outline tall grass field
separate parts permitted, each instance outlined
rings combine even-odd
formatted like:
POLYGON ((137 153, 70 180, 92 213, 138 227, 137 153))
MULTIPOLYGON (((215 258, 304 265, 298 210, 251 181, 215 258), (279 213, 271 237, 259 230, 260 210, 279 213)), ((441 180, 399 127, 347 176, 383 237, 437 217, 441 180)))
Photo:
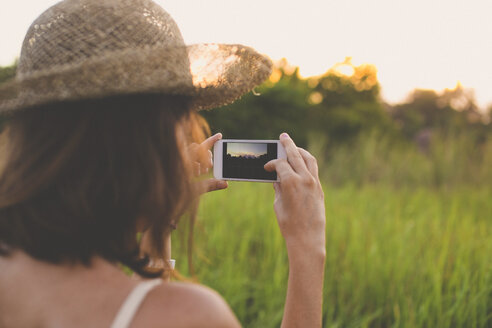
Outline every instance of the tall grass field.
MULTIPOLYGON (((445 191, 424 189, 400 190, 384 187, 356 187, 325 188, 327 218, 327 252, 324 291, 323 317, 324 327, 492 327, 492 191, 488 188, 445 191)), ((288 261, 283 239, 278 228, 272 206, 273 192, 271 185, 254 183, 231 183, 228 190, 211 193, 203 197, 195 232, 194 263, 199 281, 217 290, 223 295, 245 327, 280 327, 288 273, 288 261)), ((177 239, 174 244, 179 269, 186 273, 187 269, 185 252, 179 250, 177 239)))
MULTIPOLYGON (((323 327, 492 327, 492 185, 483 180, 481 184, 454 183, 451 187, 412 184, 409 188, 400 180, 396 186, 385 182, 365 183, 344 183, 336 186, 329 178, 324 182, 327 222, 326 230, 327 250, 324 286, 323 327)), ((288 260, 283 239, 279 231, 273 209, 274 192, 271 184, 231 182, 228 189, 207 194, 202 197, 194 235, 193 259, 197 279, 222 294, 245 327, 279 327, 282 318, 288 274, 288 260)), ((186 252, 178 234, 173 239, 173 252, 179 271, 187 275, 186 252)), ((344 170, 331 166, 326 166, 334 172, 344 170)), ((484 169, 489 177, 491 166, 484 169)))

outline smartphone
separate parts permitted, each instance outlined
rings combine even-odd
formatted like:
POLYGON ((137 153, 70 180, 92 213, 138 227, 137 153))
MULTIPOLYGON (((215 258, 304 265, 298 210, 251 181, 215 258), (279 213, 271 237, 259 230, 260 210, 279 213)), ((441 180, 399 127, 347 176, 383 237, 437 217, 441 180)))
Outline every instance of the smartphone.
POLYGON ((279 180, 276 172, 268 172, 264 169, 264 165, 271 160, 279 158, 286 158, 286 151, 278 140, 253 140, 231 139, 218 140, 214 145, 214 165, 213 169, 215 178, 225 180, 245 181, 266 182, 275 182, 279 180))

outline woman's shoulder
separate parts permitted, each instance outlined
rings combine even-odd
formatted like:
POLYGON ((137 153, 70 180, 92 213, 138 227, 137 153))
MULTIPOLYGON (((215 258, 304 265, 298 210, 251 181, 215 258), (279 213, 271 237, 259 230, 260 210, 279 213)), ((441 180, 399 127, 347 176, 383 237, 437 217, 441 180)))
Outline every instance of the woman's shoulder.
POLYGON ((137 327, 217 327, 241 327, 232 311, 223 298, 215 291, 207 287, 198 284, 171 282, 167 282, 158 286, 150 292, 141 306, 134 319, 132 326, 137 327))

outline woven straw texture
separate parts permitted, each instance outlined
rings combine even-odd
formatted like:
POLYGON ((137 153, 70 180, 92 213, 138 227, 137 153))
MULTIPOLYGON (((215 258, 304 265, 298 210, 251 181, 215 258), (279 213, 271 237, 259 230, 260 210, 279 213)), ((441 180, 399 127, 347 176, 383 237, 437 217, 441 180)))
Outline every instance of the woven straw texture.
POLYGON ((167 12, 150 0, 65 0, 50 8, 34 21, 26 34, 15 79, 0 86, 0 112, 11 111, 48 103, 107 97, 121 94, 144 93, 158 93, 187 95, 193 97, 193 107, 198 110, 222 106, 232 102, 265 80, 271 73, 271 61, 251 48, 242 45, 204 44, 186 46, 177 25, 167 12))

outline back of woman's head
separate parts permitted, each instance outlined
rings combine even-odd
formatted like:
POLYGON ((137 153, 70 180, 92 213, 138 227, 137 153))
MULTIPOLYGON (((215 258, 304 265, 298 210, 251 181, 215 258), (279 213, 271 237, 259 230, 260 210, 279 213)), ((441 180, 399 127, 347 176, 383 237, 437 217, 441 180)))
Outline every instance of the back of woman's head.
POLYGON ((0 177, 0 255, 8 256, 13 250, 19 249, 38 259, 55 263, 66 262, 80 262, 88 264, 93 256, 101 256, 110 261, 123 263, 142 275, 151 275, 136 238, 137 232, 149 228, 153 250, 158 253, 163 251, 163 239, 195 196, 190 179, 190 166, 186 159, 185 144, 203 137, 204 129, 198 114, 190 109, 188 98, 180 96, 132 95, 38 107, 21 111, 10 119, 5 132, 7 139, 3 168, 0 177))

